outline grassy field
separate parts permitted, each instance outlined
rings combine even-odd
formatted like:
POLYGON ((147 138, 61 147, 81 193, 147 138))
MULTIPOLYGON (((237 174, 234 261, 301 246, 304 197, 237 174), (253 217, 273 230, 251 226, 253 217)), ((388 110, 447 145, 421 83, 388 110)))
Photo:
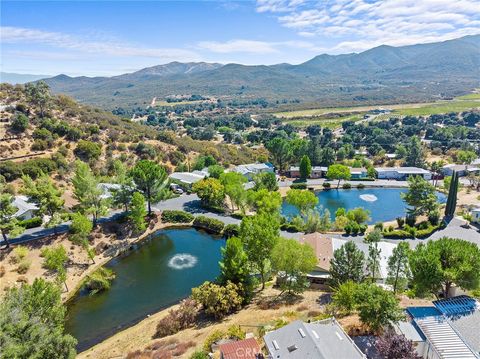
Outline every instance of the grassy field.
POLYGON ((323 108, 304 110, 280 112, 274 115, 295 126, 300 127, 305 127, 312 124, 319 124, 326 127, 334 128, 340 126, 342 122, 350 120, 358 120, 362 118, 364 114, 371 110, 377 109, 382 107, 392 109, 392 113, 378 116, 375 120, 384 120, 391 117, 412 116, 425 116, 435 114, 454 112, 460 112, 468 110, 480 108, 480 93, 473 93, 468 95, 462 96, 449 101, 441 101, 429 103, 415 103, 405 104, 352 107, 323 108), (345 112, 345 117, 335 118, 328 118, 328 114, 341 114, 345 112))

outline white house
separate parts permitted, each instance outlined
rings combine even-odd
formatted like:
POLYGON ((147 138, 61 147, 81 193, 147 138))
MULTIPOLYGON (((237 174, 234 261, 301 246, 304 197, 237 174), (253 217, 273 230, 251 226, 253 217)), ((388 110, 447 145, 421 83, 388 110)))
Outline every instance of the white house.
POLYGON ((203 179, 207 176, 203 171, 196 171, 192 172, 174 172, 168 176, 174 182, 184 185, 188 187, 192 186, 195 183, 203 179))
POLYGON ((22 195, 18 196, 15 196, 13 203, 12 202, 13 206, 17 208, 17 212, 13 216, 21 220, 25 220, 32 219, 35 215, 35 214, 38 209, 38 207, 34 204, 28 201, 28 197, 22 195))
POLYGON ((250 164, 240 165, 236 167, 235 167, 234 171, 241 174, 246 177, 249 181, 253 180, 254 175, 261 173, 265 173, 269 172, 274 173, 274 167, 269 163, 252 163, 254 164, 250 164))
POLYGON ((357 179, 364 178, 368 177, 368 172, 366 168, 350 168, 350 172, 352 180, 353 179, 357 179))
POLYGON ((449 164, 442 167, 441 171, 444 176, 451 176, 454 170, 460 177, 464 176, 467 176, 468 174, 473 173, 478 174, 480 171, 480 166, 476 165, 449 164))
POLYGON ((99 183, 98 186, 98 188, 102 190, 102 194, 100 197, 103 199, 107 199, 112 197, 112 191, 118 190, 121 189, 121 185, 120 184, 110 183, 99 183))
POLYGON ((375 170, 377 174, 377 179, 386 179, 405 180, 411 176, 420 176, 429 181, 432 177, 432 173, 429 171, 421 168, 413 167, 376 167, 375 170))

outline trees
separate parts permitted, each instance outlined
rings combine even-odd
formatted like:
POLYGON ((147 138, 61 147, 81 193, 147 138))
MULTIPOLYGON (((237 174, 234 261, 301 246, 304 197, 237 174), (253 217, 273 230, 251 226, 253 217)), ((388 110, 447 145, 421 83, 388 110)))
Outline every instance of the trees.
POLYGON ((207 178, 199 181, 194 184, 192 188, 193 192, 197 194, 201 201, 203 206, 208 207, 219 207, 223 206, 224 199, 225 195, 225 189, 220 180, 213 178, 207 178))
POLYGON ((363 282, 364 276, 365 258, 363 252, 359 250, 355 243, 353 241, 349 241, 339 248, 335 250, 330 265, 330 274, 331 280, 334 286, 337 286, 349 280, 356 282, 363 282))
POLYGON ((422 168, 425 164, 425 153, 422 147, 420 140, 417 136, 412 136, 409 143, 406 147, 405 164, 407 166, 418 167, 422 168))
POLYGON ((375 285, 363 283, 359 285, 356 294, 357 311, 362 322, 366 324, 374 332, 378 332, 382 327, 391 323, 392 322, 398 322, 402 317, 402 311, 399 306, 398 301, 393 293, 375 285))
POLYGON ((388 270, 387 283, 393 285, 393 292, 397 293, 398 289, 400 288, 404 289, 406 286, 410 277, 409 256, 410 250, 408 242, 400 242, 393 250, 392 254, 388 260, 388 270))
MULTIPOLYGON (((459 178, 458 173, 454 171, 451 178, 449 186, 448 193, 447 202, 445 210, 445 216, 449 218, 453 217, 454 214, 456 209, 457 197, 459 185, 459 178)), ((446 183, 446 179, 445 181, 445 185, 446 183)))
POLYGON ((16 211, 17 213, 18 208, 13 205, 14 200, 14 196, 9 193, 5 191, 5 186, 0 183, 0 231, 6 246, 8 249, 9 245, 8 236, 14 237, 20 235, 25 229, 20 225, 18 220, 15 216, 16 211))
POLYGON ((95 263, 94 256, 95 258, 95 253, 94 249, 89 246, 88 236, 89 236, 93 229, 93 224, 84 214, 77 212, 72 214, 72 221, 70 227, 70 231, 72 234, 71 238, 74 243, 81 245, 86 252, 89 258, 95 263))
POLYGON ((347 315, 348 315, 354 311, 357 305, 356 298, 356 293, 358 285, 357 283, 349 280, 339 285, 335 290, 334 288, 334 293, 332 299, 334 306, 342 311, 347 315))
POLYGON ((92 161, 96 160, 100 157, 102 152, 102 148, 101 145, 90 141, 84 140, 80 140, 77 145, 74 151, 75 155, 79 158, 88 162, 88 161, 92 161))
POLYGON ((20 132, 25 132, 29 125, 29 121, 28 117, 23 114, 20 114, 14 118, 11 123, 11 129, 15 132, 22 133, 20 132))
POLYGON ((357 224, 361 224, 368 221, 370 218, 370 211, 367 210, 361 207, 358 207, 351 210, 350 210, 346 213, 346 217, 351 221, 353 221, 357 223, 357 224))
POLYGON ((306 179, 310 177, 312 169, 310 158, 306 155, 304 155, 301 160, 300 163, 300 174, 302 179, 306 179))
POLYGON ((74 189, 73 193, 75 198, 79 201, 79 205, 80 209, 83 214, 91 214, 93 218, 93 226, 96 226, 99 216, 105 215, 108 210, 108 201, 105 197, 104 199, 102 190, 99 186, 99 182, 92 172, 88 164, 77 160, 75 173, 72 182, 74 189))
POLYGON ((466 290, 479 288, 480 280, 480 250, 476 244, 464 240, 445 237, 435 241, 430 241, 426 244, 420 243, 411 254, 409 262, 412 274, 412 281, 416 290, 420 293, 430 292, 436 296, 441 289, 445 298, 450 295, 450 289, 454 284, 466 290))
POLYGON ((408 209, 409 214, 413 216, 417 216, 430 213, 438 210, 438 205, 435 187, 421 176, 409 176, 408 181, 409 187, 407 192, 401 194, 401 198, 412 208, 408 209))
POLYGON ((287 168, 290 160, 291 160, 293 153, 292 147, 289 140, 277 137, 267 143, 266 147, 269 152, 274 163, 280 172, 284 172, 287 168))
POLYGON ((366 236, 365 240, 369 245, 368 252, 369 252, 366 265, 370 275, 373 283, 375 283, 377 276, 380 271, 380 260, 381 250, 378 246, 378 242, 382 239, 382 234, 380 230, 374 230, 366 236))
POLYGON ((3 358, 31 358, 60 359, 73 359, 76 355, 75 347, 78 342, 70 335, 64 333, 64 324, 66 311, 61 301, 60 292, 56 285, 41 279, 35 279, 31 286, 26 284, 19 288, 14 287, 8 290, 3 300, 0 304, 0 350, 3 358))
POLYGON ((250 206, 251 206, 259 213, 267 213, 278 216, 278 214, 282 204, 282 198, 279 192, 270 192, 266 189, 262 189, 258 191, 249 191, 247 197, 250 206))
POLYGON ((239 236, 243 242, 244 249, 247 254, 250 266, 260 274, 262 285, 262 290, 264 290, 271 253, 279 237, 279 223, 278 214, 261 211, 254 216, 243 218, 240 227, 240 232, 239 236))
POLYGON ((385 331, 382 335, 378 337, 375 343, 375 347, 382 358, 389 359, 421 359, 421 357, 417 355, 416 349, 414 343, 403 335, 397 334, 391 329, 385 331))
POLYGON ((251 286, 250 274, 248 264, 248 256, 244 250, 242 242, 239 237, 232 237, 227 240, 226 246, 221 250, 222 255, 222 259, 219 263, 221 273, 219 278, 222 284, 228 283, 229 281, 236 284, 240 284, 244 291, 242 296, 246 299, 250 298, 251 286))
POLYGON ((308 210, 312 210, 318 203, 318 199, 314 192, 308 190, 290 189, 287 193, 286 199, 287 203, 291 204, 297 208, 302 216, 305 216, 308 210))
POLYGON ((224 173, 220 176, 220 181, 224 187, 224 191, 230 202, 232 206, 232 212, 236 211, 235 210, 235 206, 240 209, 244 209, 246 200, 246 192, 243 186, 247 181, 245 177, 239 173, 235 172, 230 172, 224 173))
POLYGON ((219 165, 211 165, 208 169, 209 177, 219 179, 221 175, 225 172, 223 167, 219 165))
POLYGON ((348 167, 340 164, 335 164, 330 166, 329 165, 326 176, 329 180, 338 180, 337 187, 338 190, 340 182, 342 180, 347 180, 351 178, 350 170, 348 167))
POLYGON ((283 277, 280 286, 284 292, 285 290, 290 294, 303 292, 308 286, 308 282, 306 275, 314 269, 317 263, 317 258, 312 247, 307 244, 303 244, 294 239, 290 239, 280 238, 275 245, 272 251, 271 258, 272 266, 277 272, 281 272, 283 277))
POLYGON ((28 100, 31 104, 39 107, 40 111, 40 117, 44 118, 44 114, 46 109, 50 103, 51 99, 49 90, 49 86, 43 81, 39 81, 35 83, 29 83, 25 84, 25 92, 28 100))
POLYGON ((206 281, 200 286, 192 289, 192 298, 203 306, 206 314, 211 315, 216 319, 220 319, 236 310, 240 310, 243 300, 243 299, 239 293, 240 287, 232 282, 228 282, 223 286, 206 281))
POLYGON ((152 161, 146 160, 139 160, 131 170, 130 174, 137 188, 144 196, 148 204, 148 215, 150 216, 152 212, 151 207, 151 201, 160 199, 165 192, 168 177, 164 168, 152 161))
POLYGON ((255 184, 253 188, 254 191, 258 191, 262 189, 265 189, 271 192, 277 191, 278 189, 278 185, 275 173, 271 172, 263 172, 256 175, 255 175, 253 179, 255 184))
POLYGON ((65 265, 68 260, 67 253, 65 249, 62 245, 58 245, 58 246, 50 248, 45 248, 41 253, 44 258, 44 262, 43 263, 44 267, 48 269, 56 272, 57 276, 57 280, 60 284, 62 281, 65 285, 67 292, 68 288, 66 282, 66 270, 65 265))
POLYGON ((474 161, 477 157, 476 153, 472 151, 466 150, 459 150, 456 155, 457 159, 457 162, 461 164, 464 164, 465 166, 466 167, 474 161))
POLYGON ((23 192, 28 197, 29 201, 37 205, 39 214, 48 216, 49 218, 46 224, 46 227, 57 227, 61 222, 60 212, 63 210, 64 205, 64 201, 62 198, 63 191, 57 188, 49 176, 44 174, 34 181, 27 175, 22 177, 23 181, 23 192))
POLYGON ((135 192, 132 197, 130 212, 129 211, 128 217, 133 224, 135 231, 140 232, 144 231, 146 229, 146 225, 145 216, 147 215, 145 199, 143 195, 139 192, 135 192))

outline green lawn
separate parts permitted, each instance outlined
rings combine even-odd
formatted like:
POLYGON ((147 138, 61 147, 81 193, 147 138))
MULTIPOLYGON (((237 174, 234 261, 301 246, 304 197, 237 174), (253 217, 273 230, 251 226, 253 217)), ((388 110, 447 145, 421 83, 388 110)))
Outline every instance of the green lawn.
POLYGON ((478 93, 473 93, 462 96, 457 97, 456 99, 463 100, 480 100, 480 92, 478 93))
POLYGON ((330 128, 332 129, 340 127, 343 122, 348 121, 357 121, 362 119, 364 117, 361 115, 353 115, 349 116, 335 118, 325 118, 311 117, 289 120, 291 119, 284 119, 283 123, 292 125, 300 128, 304 128, 310 125, 319 125, 322 127, 330 128))
POLYGON ((448 101, 431 104, 424 106, 414 107, 410 108, 406 108, 394 110, 393 114, 399 114, 405 116, 409 115, 412 116, 425 116, 435 114, 447 113, 454 112, 460 112, 476 108, 480 108, 480 101, 454 100, 452 101, 448 101))

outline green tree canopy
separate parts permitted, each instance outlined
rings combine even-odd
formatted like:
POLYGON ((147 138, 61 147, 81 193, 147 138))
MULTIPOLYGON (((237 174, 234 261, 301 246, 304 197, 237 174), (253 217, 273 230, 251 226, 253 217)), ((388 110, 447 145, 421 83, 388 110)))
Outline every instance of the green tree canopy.
POLYGON ((412 281, 416 290, 420 293, 431 293, 437 296, 441 289, 445 297, 449 296, 450 289, 454 284, 463 289, 470 290, 479 288, 480 282, 480 248, 475 244, 464 240, 444 237, 438 240, 434 240, 430 241, 426 244, 420 243, 410 255, 410 266, 412 274, 412 281))
POLYGON ((339 164, 333 164, 328 167, 328 168, 326 176, 329 180, 338 180, 337 187, 338 190, 340 182, 342 180, 349 180, 351 177, 350 169, 347 166, 339 164))
POLYGON ((227 173, 223 173, 220 177, 220 181, 224 187, 224 191, 230 202, 232 207, 232 212, 235 211, 235 206, 240 209, 244 211, 247 198, 246 189, 245 191, 244 184, 248 181, 245 177, 239 173, 235 172, 229 172, 227 173))
POLYGON ((57 286, 42 279, 35 279, 32 285, 25 284, 20 288, 10 288, 0 304, 0 351, 2 358, 62 359, 73 359, 76 355, 75 347, 77 342, 71 335, 65 334, 64 329, 65 315, 66 311, 61 301, 60 292, 57 286))
POLYGON ((193 192, 197 194, 201 201, 203 206, 208 207, 219 207, 223 206, 225 195, 225 188, 219 180, 215 178, 205 178, 195 183, 192 188, 193 192))
POLYGON ((128 216, 134 227, 135 231, 140 232, 145 231, 147 224, 145 220, 145 216, 147 215, 145 197, 139 192, 135 192, 132 197, 131 205, 130 210, 128 216))
POLYGON ((317 263, 317 258, 312 247, 307 244, 303 244, 294 239, 290 239, 280 238, 275 245, 272 251, 271 258, 273 269, 282 275, 281 286, 282 290, 287 291, 290 293, 301 293, 307 288, 309 283, 306 275, 314 269, 317 263))
POLYGON ((405 289, 409 279, 411 275, 410 271, 409 262, 409 256, 410 250, 408 242, 400 242, 393 250, 392 254, 388 260, 388 272, 387 283, 392 285, 395 294, 400 289, 405 289))
POLYGON ((293 151, 292 146, 289 140, 277 137, 267 143, 266 147, 270 153, 273 162, 280 172, 284 172, 288 167, 293 155, 293 151))
POLYGON ((26 229, 20 225, 18 220, 15 216, 15 214, 18 210, 18 208, 14 206, 14 196, 7 192, 4 184, 0 183, 0 231, 6 246, 9 247, 8 236, 14 237, 19 235, 26 229))
POLYGON ((300 174, 302 179, 306 179, 310 177, 312 170, 311 162, 309 157, 306 155, 305 155, 301 158, 300 165, 300 174))
POLYGON ((419 138, 416 136, 412 136, 407 147, 406 145, 405 164, 407 166, 417 167, 421 168, 425 166, 425 152, 423 148, 419 138))
POLYGON ((334 251, 333 257, 330 263, 330 275, 333 286, 337 286, 349 280, 359 283, 363 281, 365 268, 365 257, 363 253, 353 241, 349 241, 334 251))
POLYGON ((139 160, 131 170, 130 174, 137 188, 144 196, 148 204, 148 215, 151 215, 151 203, 155 200, 161 200, 166 194, 166 189, 168 182, 168 177, 164 168, 152 161, 148 160, 139 160))
POLYGON ((435 187, 421 176, 409 176, 408 181, 409 187, 407 192, 401 194, 401 197, 410 208, 408 210, 409 214, 416 216, 427 214, 438 210, 439 205, 437 199, 435 187))
POLYGON ((304 217, 308 211, 313 209, 318 203, 318 199, 314 192, 307 190, 294 189, 290 189, 287 193, 286 199, 287 203, 288 203, 296 207, 304 217))
POLYGON ((275 173, 271 172, 263 172, 256 175, 255 175, 253 179, 255 184, 253 190, 256 191, 263 189, 273 192, 278 190, 278 185, 275 173))

